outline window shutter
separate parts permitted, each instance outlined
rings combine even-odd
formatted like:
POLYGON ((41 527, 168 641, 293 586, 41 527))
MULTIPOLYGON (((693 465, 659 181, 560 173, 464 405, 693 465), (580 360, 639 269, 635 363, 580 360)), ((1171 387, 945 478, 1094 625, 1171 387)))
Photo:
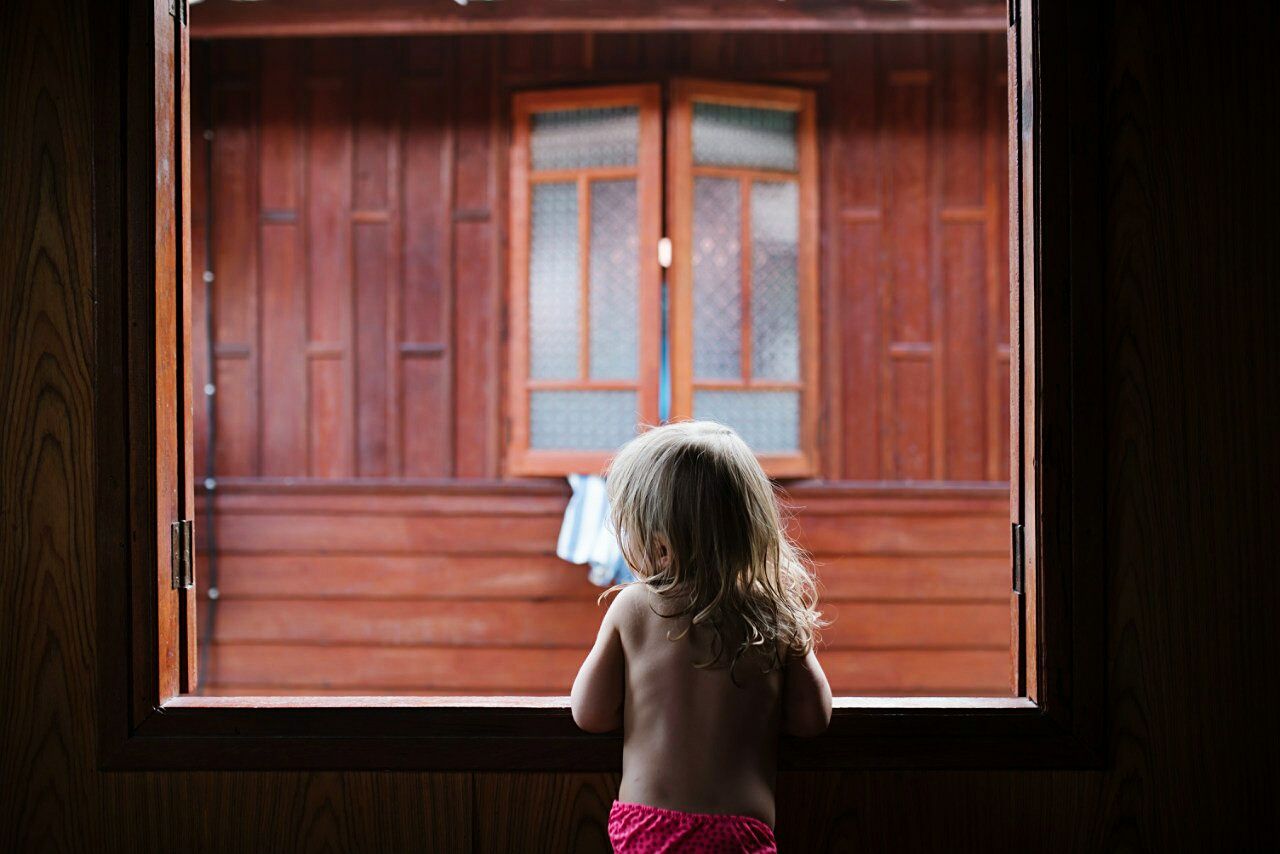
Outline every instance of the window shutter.
POLYGON ((638 425, 657 422, 661 284, 656 249, 660 236, 660 94, 657 86, 626 86, 529 93, 515 97, 511 157, 511 297, 512 317, 509 394, 512 429, 507 451, 509 473, 520 475, 553 475, 600 471, 615 450, 635 435, 638 425))
POLYGON ((755 451, 770 474, 777 477, 807 476, 816 473, 817 401, 817 164, 813 94, 799 89, 678 80, 673 89, 668 150, 671 172, 668 203, 675 245, 671 281, 672 418, 714 419, 735 428, 755 451))

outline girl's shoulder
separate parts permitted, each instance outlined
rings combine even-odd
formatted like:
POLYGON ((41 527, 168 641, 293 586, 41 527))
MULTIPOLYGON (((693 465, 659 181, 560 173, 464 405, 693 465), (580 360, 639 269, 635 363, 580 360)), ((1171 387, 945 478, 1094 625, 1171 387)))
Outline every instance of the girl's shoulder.
POLYGON ((670 627, 665 616, 672 608, 671 603, 667 602, 645 582, 637 581, 622 587, 614 597, 609 607, 606 617, 622 634, 634 637, 645 637, 652 626, 662 624, 665 630, 670 627))

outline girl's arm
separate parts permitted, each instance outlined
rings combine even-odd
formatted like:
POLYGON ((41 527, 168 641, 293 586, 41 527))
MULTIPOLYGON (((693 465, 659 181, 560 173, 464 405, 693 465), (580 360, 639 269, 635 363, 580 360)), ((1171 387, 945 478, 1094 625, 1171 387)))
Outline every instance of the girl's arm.
POLYGON ((815 736, 825 732, 830 722, 832 707, 832 695, 828 681, 814 652, 810 651, 805 657, 790 659, 784 675, 783 700, 783 728, 786 734, 801 737, 815 736))
POLYGON ((625 662, 619 624, 620 601, 625 597, 621 593, 614 601, 604 617, 594 645, 581 667, 574 681, 571 692, 571 711, 575 723, 586 732, 601 733, 616 730, 621 726, 624 694, 625 662))

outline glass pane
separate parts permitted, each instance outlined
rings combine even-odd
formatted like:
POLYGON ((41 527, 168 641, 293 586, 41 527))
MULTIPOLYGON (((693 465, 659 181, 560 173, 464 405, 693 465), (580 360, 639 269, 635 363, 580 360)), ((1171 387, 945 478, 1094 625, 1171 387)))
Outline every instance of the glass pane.
POLYGON ((740 188, 737 179, 695 178, 692 260, 694 317, 694 375, 700 378, 737 378, 741 376, 741 303, 740 188))
POLYGON ((530 408, 530 448, 543 450, 613 451, 635 436, 638 421, 637 394, 632 391, 556 391, 531 391, 530 408))
POLYGON ((533 113, 531 120, 531 161, 533 170, 573 169, 601 166, 628 166, 637 163, 637 148, 639 131, 638 107, 607 107, 533 113))
POLYGON ((756 453, 796 452, 800 446, 799 391, 744 391, 696 390, 694 396, 694 418, 718 421, 735 429, 756 453))
POLYGON ((577 186, 574 182, 535 184, 532 189, 529 290, 530 377, 538 379, 570 379, 579 377, 579 305, 580 297, 577 186))
POLYGON ((637 375, 639 238, 636 182, 632 180, 591 182, 590 279, 590 377, 600 379, 634 379, 637 375))
POLYGON ((795 171, 797 167, 796 113, 790 111, 694 102, 693 107, 692 130, 692 146, 695 165, 737 166, 795 171))
POLYGON ((777 380, 798 380, 800 359, 798 296, 798 240, 799 206, 798 186, 794 181, 772 182, 755 181, 751 193, 752 271, 751 315, 752 319, 752 373, 754 377, 777 380))

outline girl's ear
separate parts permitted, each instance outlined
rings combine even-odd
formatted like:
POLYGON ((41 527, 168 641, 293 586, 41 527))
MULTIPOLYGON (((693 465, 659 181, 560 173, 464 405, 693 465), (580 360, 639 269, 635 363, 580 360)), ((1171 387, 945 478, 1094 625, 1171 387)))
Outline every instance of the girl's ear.
POLYGON ((663 571, 670 569, 672 560, 672 553, 665 539, 666 538, 658 538, 657 543, 657 553, 659 569, 663 571))

